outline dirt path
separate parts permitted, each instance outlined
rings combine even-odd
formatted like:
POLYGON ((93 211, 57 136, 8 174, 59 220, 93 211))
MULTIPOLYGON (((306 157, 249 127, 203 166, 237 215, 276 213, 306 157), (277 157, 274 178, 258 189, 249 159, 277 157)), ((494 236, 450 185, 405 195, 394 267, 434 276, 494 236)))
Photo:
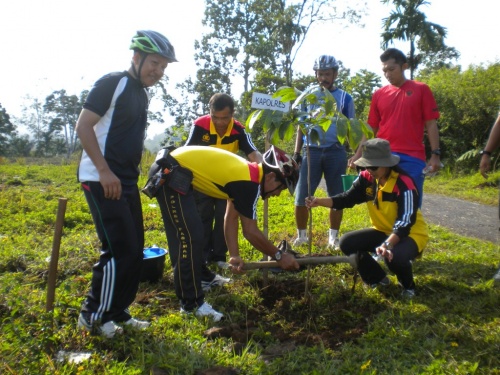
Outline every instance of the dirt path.
POLYGON ((495 243, 499 243, 500 236, 499 227, 498 207, 464 201, 459 199, 438 195, 424 193, 422 208, 422 212, 426 220, 430 223, 445 227, 460 235, 477 238, 495 243))

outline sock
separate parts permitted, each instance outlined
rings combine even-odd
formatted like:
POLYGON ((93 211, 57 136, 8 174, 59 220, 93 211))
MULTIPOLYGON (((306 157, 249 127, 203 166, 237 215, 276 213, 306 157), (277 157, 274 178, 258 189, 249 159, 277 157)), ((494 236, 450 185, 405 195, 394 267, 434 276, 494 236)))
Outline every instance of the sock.
POLYGON ((307 229, 297 229, 298 237, 301 238, 306 238, 307 236, 307 229))
POLYGON ((334 229, 331 229, 330 227, 329 232, 329 237, 332 238, 336 238, 338 235, 338 230, 334 229))

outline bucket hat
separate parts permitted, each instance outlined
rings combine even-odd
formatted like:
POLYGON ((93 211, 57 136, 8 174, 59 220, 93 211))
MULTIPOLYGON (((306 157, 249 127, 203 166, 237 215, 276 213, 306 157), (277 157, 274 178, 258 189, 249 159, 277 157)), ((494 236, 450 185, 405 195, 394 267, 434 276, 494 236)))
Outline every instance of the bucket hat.
POLYGON ((362 155, 359 159, 354 162, 355 165, 362 167, 391 167, 396 165, 399 163, 400 157, 391 153, 389 142, 386 140, 378 138, 375 138, 368 140, 362 144, 362 155))

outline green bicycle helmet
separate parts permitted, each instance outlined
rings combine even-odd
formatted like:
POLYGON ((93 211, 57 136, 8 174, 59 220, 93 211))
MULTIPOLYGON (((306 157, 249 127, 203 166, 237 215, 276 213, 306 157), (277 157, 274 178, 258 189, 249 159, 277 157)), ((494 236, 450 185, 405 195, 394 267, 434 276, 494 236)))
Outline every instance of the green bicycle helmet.
POLYGON ((175 54, 174 48, 167 38, 161 34, 157 32, 149 30, 139 30, 136 34, 131 41, 130 49, 134 50, 138 50, 148 54, 157 54, 167 59, 168 63, 177 62, 175 54))

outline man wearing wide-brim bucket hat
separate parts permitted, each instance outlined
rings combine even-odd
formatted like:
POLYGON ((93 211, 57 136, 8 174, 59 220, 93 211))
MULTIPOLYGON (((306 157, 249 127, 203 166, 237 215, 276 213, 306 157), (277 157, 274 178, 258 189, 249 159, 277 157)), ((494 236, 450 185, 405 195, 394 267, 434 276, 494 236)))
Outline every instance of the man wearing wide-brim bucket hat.
POLYGON ((392 154, 388 141, 375 138, 362 143, 362 155, 355 163, 360 171, 358 177, 347 192, 326 198, 308 197, 305 204, 310 208, 320 206, 337 209, 350 208, 357 204, 366 202, 372 227, 345 233, 340 240, 340 249, 347 255, 359 253, 359 273, 364 282, 373 288, 389 286, 391 282, 384 269, 370 253, 376 254, 384 260, 388 269, 396 275, 398 283, 403 287, 402 296, 409 298, 415 297, 415 284, 412 268, 412 261, 421 254, 428 241, 428 231, 427 226, 418 207, 419 198, 417 190, 411 177, 398 167, 399 156, 392 154))

